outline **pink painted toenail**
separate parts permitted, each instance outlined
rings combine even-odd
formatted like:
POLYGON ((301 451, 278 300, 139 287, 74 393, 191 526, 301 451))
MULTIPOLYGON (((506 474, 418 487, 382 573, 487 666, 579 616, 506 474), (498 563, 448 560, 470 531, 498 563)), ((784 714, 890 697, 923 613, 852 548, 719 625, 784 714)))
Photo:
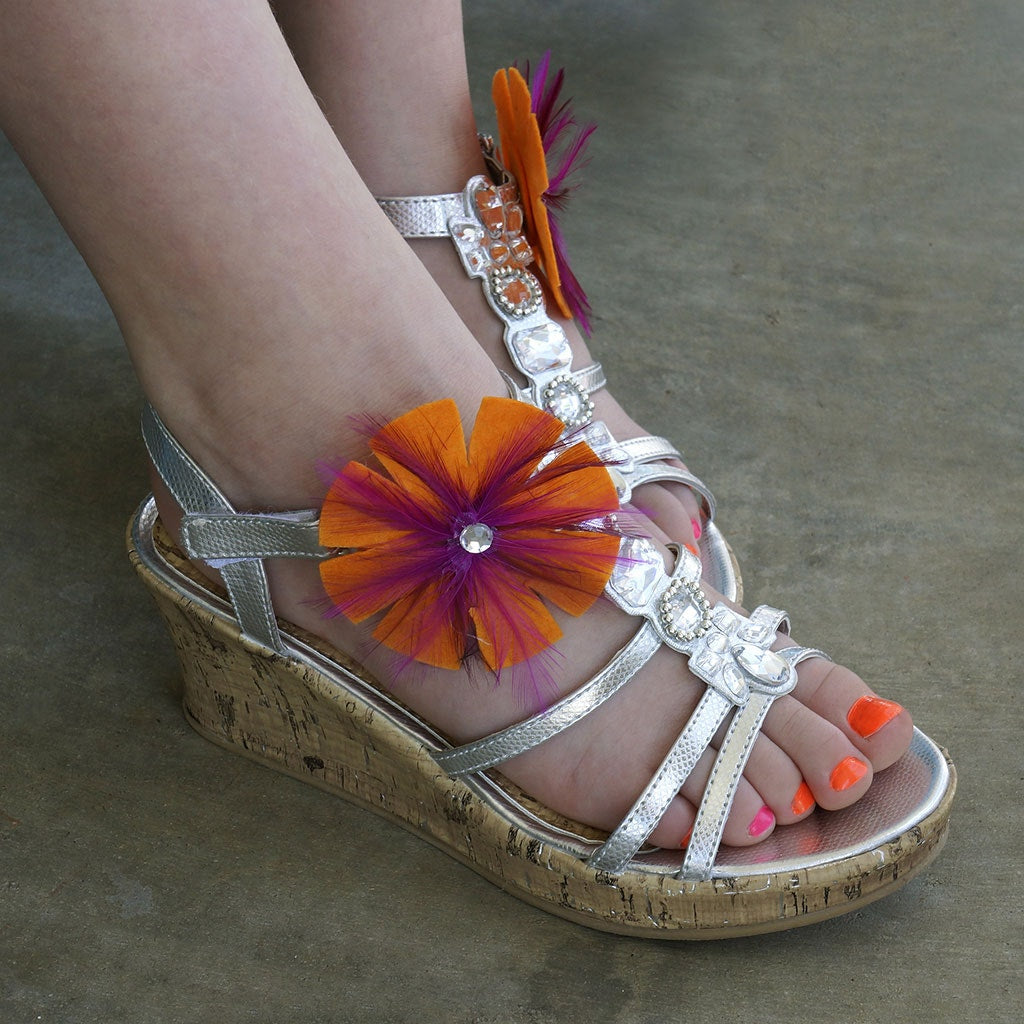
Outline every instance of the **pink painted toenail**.
POLYGON ((699 519, 693 518, 691 522, 693 530, 694 539, 699 540, 703 531, 699 519))
POLYGON ((775 816, 769 807, 765 805, 759 811, 752 821, 748 829, 748 834, 754 838, 759 837, 772 828, 775 823, 775 816))
POLYGON ((868 766, 856 757, 850 756, 841 761, 833 770, 830 777, 830 784, 835 791, 840 792, 847 790, 857 783, 868 771, 868 766))

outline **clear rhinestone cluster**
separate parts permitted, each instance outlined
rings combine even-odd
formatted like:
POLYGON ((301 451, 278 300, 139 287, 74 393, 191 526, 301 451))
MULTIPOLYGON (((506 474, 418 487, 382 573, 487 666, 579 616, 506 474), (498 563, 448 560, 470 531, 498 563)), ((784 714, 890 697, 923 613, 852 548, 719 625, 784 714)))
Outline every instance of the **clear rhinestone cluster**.
POLYGON ((682 579, 676 579, 666 590, 660 599, 659 608, 659 620, 665 633, 684 645, 704 635, 710 630, 712 623, 711 607, 698 583, 682 579))
POLYGON ((755 621, 738 614, 723 605, 718 605, 712 613, 711 629, 689 663, 692 671, 717 689, 726 691, 740 704, 749 697, 749 679, 754 680, 763 687, 788 689, 795 683, 795 674, 789 662, 779 654, 768 649, 776 634, 771 625, 764 621, 755 621))
POLYGON ((541 395, 544 408, 570 428, 582 426, 591 420, 595 406, 585 391, 570 375, 562 373, 551 379, 544 387, 541 395))

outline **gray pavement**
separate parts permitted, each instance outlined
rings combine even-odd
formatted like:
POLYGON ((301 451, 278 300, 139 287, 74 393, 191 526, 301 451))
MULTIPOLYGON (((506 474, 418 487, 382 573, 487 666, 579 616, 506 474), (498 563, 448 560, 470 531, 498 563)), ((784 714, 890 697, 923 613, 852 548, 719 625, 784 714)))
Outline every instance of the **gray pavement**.
POLYGON ((109 309, 71 245, 7 144, 0 148, 0 485, 4 568, 0 618, 0 1020, 14 1022, 442 1022, 488 1024, 703 1022, 1019 1021, 1022 998, 1022 618, 1024 158, 1024 6, 1012 0, 831 3, 730 0, 726 2, 469 4, 468 35, 482 126, 493 68, 551 47, 582 115, 599 121, 589 170, 568 225, 575 266, 597 310, 595 347, 620 398, 654 431, 674 438, 719 497, 721 524, 743 562, 749 601, 769 600, 793 613, 798 638, 824 646, 914 711, 918 725, 949 748, 962 776, 949 844, 936 865, 893 897, 838 920, 776 936, 702 945, 660 945, 588 932, 519 903, 414 838, 331 797, 221 752, 189 731, 174 701, 175 658, 149 599, 128 569, 121 531, 147 483, 136 423, 141 399, 109 309))

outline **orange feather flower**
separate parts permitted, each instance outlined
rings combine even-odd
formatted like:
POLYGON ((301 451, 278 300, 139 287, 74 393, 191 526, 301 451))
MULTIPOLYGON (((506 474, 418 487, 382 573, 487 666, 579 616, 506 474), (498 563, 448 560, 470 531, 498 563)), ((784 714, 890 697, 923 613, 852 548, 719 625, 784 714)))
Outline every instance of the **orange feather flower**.
POLYGON ((517 180, 526 220, 527 234, 539 268, 562 315, 578 319, 585 333, 590 334, 588 318, 590 310, 586 295, 571 270, 555 212, 563 208, 573 186, 569 182, 577 167, 594 125, 579 128, 566 102, 558 103, 564 75, 561 70, 549 78, 550 54, 546 54, 536 69, 531 89, 529 64, 525 78, 516 67, 499 70, 492 81, 492 96, 496 111, 501 161, 517 180))
POLYGON ((580 616, 602 592, 616 562, 620 537, 600 523, 620 507, 608 472, 588 444, 560 438, 564 425, 550 414, 510 399, 484 398, 467 448, 456 404, 449 399, 421 406, 387 424, 374 435, 370 446, 386 473, 352 462, 335 475, 324 503, 319 530, 322 545, 353 550, 321 563, 321 576, 334 611, 358 623, 383 612, 373 637, 408 658, 452 670, 477 649, 492 671, 519 664, 551 646, 562 634, 544 601, 580 616))

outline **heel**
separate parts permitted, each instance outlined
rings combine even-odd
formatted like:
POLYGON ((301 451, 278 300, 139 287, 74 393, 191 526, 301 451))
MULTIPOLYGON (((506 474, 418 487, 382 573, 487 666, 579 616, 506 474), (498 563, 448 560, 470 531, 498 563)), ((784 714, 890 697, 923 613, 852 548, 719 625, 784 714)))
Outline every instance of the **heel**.
MULTIPOLYGON (((130 527, 128 542, 130 560, 152 595, 171 635, 182 671, 182 705, 189 724, 204 738, 276 770, 329 791, 421 832, 425 804, 448 804, 453 783, 441 773, 432 758, 429 737, 392 718, 408 716, 335 661, 329 676, 318 668, 316 651, 302 659, 279 655, 244 638, 230 615, 217 609, 215 595, 203 595, 199 584, 184 574, 185 560, 161 546, 155 507, 144 505, 130 527)), ((431 834, 431 842, 446 842, 449 837, 431 834)))

